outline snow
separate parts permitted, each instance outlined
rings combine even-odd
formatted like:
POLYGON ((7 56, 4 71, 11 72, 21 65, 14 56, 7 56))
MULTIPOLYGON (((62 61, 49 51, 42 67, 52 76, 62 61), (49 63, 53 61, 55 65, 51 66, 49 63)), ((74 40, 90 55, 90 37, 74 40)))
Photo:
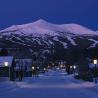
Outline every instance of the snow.
POLYGON ((77 24, 56 24, 50 23, 42 19, 39 20, 31 23, 20 25, 14 25, 5 29, 0 31, 1 34, 3 32, 4 33, 8 32, 6 33, 10 32, 9 33, 11 32, 12 34, 12 32, 16 34, 20 34, 24 35, 22 34, 26 35, 30 35, 32 34, 34 36, 46 35, 53 36, 60 36, 60 33, 63 32, 70 33, 78 35, 90 35, 88 36, 93 35, 98 35, 98 33, 97 33, 94 31, 89 29, 77 24))
POLYGON ((73 39, 69 36, 67 36, 67 38, 71 43, 72 45, 76 46, 77 45, 73 39))
POLYGON ((88 39, 93 42, 95 42, 88 48, 92 48, 97 46, 96 45, 98 44, 98 41, 97 41, 93 39, 88 39))
POLYGON ((68 76, 63 70, 59 70, 53 71, 55 70, 49 70, 48 72, 44 74, 40 74, 39 77, 26 78, 21 82, 15 81, 17 82, 1 82, 0 85, 0 96, 2 96, 2 98, 88 98, 86 97, 91 98, 97 98, 98 96, 98 92, 97 94, 98 89, 97 85, 96 85, 93 83, 89 82, 85 82, 81 80, 75 80, 72 75, 70 75, 68 76))
POLYGON ((54 43, 50 40, 47 41, 52 45, 54 45, 54 43))
POLYGON ((51 53, 50 52, 49 50, 43 50, 42 54, 43 52, 43 54, 47 53, 51 53))
MULTIPOLYGON (((9 40, 9 41, 14 43, 17 44, 31 47, 34 44, 32 43, 37 43, 39 45, 43 46, 43 44, 49 47, 53 46, 56 44, 53 41, 53 40, 58 42, 62 44, 65 47, 63 48, 68 48, 68 42, 69 41, 73 46, 77 46, 77 44, 74 40, 74 39, 76 36, 83 38, 85 37, 83 36, 94 36, 98 35, 98 33, 87 28, 77 24, 56 24, 50 23, 44 20, 40 19, 40 20, 30 23, 21 25, 14 25, 5 29, 0 31, 0 39, 5 38, 5 40, 9 40), (59 38, 67 39, 65 38, 67 38, 68 41, 64 41, 64 42, 58 39, 59 38)), ((95 43, 93 44, 92 44, 90 48, 95 47, 98 43, 98 41, 92 39, 88 39, 93 42, 95 43)))
POLYGON ((14 35, 12 35, 13 37, 22 42, 24 41, 21 39, 21 38, 14 35))
MULTIPOLYGON (((53 25, 48 23, 49 22, 47 22, 43 20, 38 20, 38 21, 31 23, 20 25, 14 25, 10 27, 6 28, 8 29, 2 30, 0 32, 5 32, 12 31, 10 32, 15 31, 15 34, 19 34, 17 31, 20 31, 20 33, 21 35, 21 32, 22 32, 27 35, 33 34, 33 36, 37 36, 46 34, 49 35, 54 36, 58 35, 54 30, 50 29, 50 27, 51 29, 53 25), (47 28, 48 26, 49 28, 47 28), (51 25, 52 25, 52 26, 51 27, 51 25)), ((58 27, 54 28, 57 29, 58 29, 58 27)), ((55 27, 55 26, 54 25, 54 27, 55 27)))
POLYGON ((42 45, 42 44, 39 38, 34 38, 36 39, 32 38, 32 41, 33 43, 36 42, 40 45, 42 45))
POLYGON ((19 82, 18 81, 14 82, 8 82, 10 81, 2 82, 0 84, 0 96, 2 96, 2 98, 88 98, 86 97, 91 98, 97 98, 98 96, 98 92, 97 94, 98 89, 98 85, 96 85, 93 83, 89 82, 85 82, 81 80, 75 80, 72 75, 67 75, 64 70, 59 70, 53 71, 55 70, 49 70, 48 72, 44 74, 40 74, 39 77, 25 78, 23 81, 19 82))
POLYGON ((17 40, 17 42, 13 40, 10 41, 14 43, 15 43, 26 46, 31 46, 31 45, 23 43, 24 42, 18 42, 17 40))
POLYGON ((67 32, 72 33, 78 35, 90 35, 88 36, 93 35, 98 35, 98 33, 97 33, 94 31, 82 26, 78 24, 64 24, 59 26, 62 28, 67 32))
MULTIPOLYGON (((92 63, 90 63, 89 66, 89 68, 94 68, 96 66, 92 63)), ((95 65, 98 67, 98 64, 95 65)))
POLYGON ((53 40, 61 43, 64 47, 65 48, 67 48, 67 43, 63 42, 58 39, 58 37, 54 37, 53 40))
POLYGON ((43 45, 42 44, 39 38, 37 38, 37 41, 39 45, 43 45))

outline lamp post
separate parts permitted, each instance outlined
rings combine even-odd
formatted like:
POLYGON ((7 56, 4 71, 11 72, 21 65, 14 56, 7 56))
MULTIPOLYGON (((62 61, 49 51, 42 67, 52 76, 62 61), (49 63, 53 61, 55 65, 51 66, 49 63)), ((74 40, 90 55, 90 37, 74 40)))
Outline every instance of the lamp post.
POLYGON ((9 67, 9 80, 10 78, 10 69, 9 62, 4 62, 4 66, 7 67, 9 67))
POLYGON ((70 74, 74 73, 73 72, 73 66, 70 66, 70 74))
POLYGON ((74 72, 74 77, 75 75, 77 66, 76 68, 76 65, 73 66, 74 72))
POLYGON ((36 68, 33 66, 32 69, 33 70, 36 68))
POLYGON ((70 66, 70 68, 71 70, 73 66, 70 66))
POLYGON ((8 62, 4 62, 4 66, 7 67, 8 67, 8 62))
POLYGON ((97 75, 96 70, 97 65, 96 67, 98 61, 96 60, 98 59, 94 59, 93 62, 95 66, 94 65, 95 69, 94 72, 95 70, 95 84, 97 84, 97 80, 96 73, 97 75))
POLYGON ((35 67, 33 65, 32 68, 32 72, 33 76, 32 74, 33 77, 35 73, 34 74, 35 67))

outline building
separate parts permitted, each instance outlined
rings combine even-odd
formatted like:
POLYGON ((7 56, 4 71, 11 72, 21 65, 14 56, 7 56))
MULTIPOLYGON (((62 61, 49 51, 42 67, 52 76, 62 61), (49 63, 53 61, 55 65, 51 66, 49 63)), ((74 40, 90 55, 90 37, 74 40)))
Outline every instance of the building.
POLYGON ((32 74, 32 68, 33 62, 32 64, 32 59, 15 59, 16 65, 14 69, 15 69, 16 73, 16 78, 19 71, 20 70, 24 71, 23 72, 23 76, 26 77, 30 76, 31 78, 32 74))
POLYGON ((12 56, 0 56, 0 77, 10 77, 12 70, 12 69, 15 65, 14 64, 14 57, 12 56))

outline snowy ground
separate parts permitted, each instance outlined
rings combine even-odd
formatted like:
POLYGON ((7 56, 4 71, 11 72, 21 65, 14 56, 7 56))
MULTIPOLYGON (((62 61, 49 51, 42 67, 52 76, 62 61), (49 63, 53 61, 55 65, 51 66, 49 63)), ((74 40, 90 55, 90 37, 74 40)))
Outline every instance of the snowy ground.
POLYGON ((39 77, 29 78, 25 78, 24 81, 20 82, 11 82, 7 81, 3 82, 1 80, 0 85, 0 98, 98 98, 98 86, 93 83, 81 81, 80 80, 76 80, 71 76, 66 75, 66 73, 64 71, 60 70, 52 71, 54 70, 48 70, 50 71, 44 74, 40 74, 39 77))

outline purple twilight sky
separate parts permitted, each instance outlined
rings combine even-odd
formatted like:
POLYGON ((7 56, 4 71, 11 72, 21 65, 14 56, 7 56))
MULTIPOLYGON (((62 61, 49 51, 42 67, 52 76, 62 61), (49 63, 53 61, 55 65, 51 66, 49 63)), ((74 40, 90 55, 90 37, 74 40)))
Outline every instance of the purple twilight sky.
POLYGON ((37 20, 41 18, 46 20, 47 21, 54 23, 60 24, 63 23, 75 23, 83 25, 88 27, 94 30, 98 30, 98 0, 0 0, 0 29, 6 28, 7 27, 11 25, 18 24, 22 24, 32 22, 37 20))

